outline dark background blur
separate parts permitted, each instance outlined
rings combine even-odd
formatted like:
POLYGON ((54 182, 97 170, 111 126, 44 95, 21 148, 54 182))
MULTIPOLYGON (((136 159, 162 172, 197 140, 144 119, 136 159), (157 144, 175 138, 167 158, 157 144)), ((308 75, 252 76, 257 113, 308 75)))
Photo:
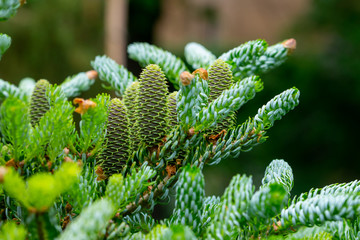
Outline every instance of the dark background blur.
MULTIPOLYGON (((131 0, 124 6, 128 9, 125 36, 127 42, 142 41, 153 43, 182 57, 185 44, 190 41, 200 42, 218 55, 223 52, 249 40, 264 38, 271 45, 288 38, 297 38, 297 49, 284 65, 262 76, 266 88, 239 111, 238 122, 240 123, 248 117, 255 115, 258 109, 275 95, 295 85, 301 92, 300 105, 281 120, 268 132, 269 140, 247 153, 242 153, 238 159, 226 160, 215 166, 207 166, 205 170, 207 194, 222 194, 231 177, 237 173, 253 175, 255 184, 259 185, 265 169, 272 159, 285 159, 293 169, 295 179, 294 194, 306 191, 313 187, 321 187, 328 184, 358 179, 360 166, 358 149, 360 128, 358 114, 360 107, 360 0, 354 0, 265 0, 226 0, 222 1, 210 0, 168 0, 164 1, 140 0, 131 0)), ((18 84, 23 77, 31 77, 35 79, 45 78, 54 83, 61 83, 67 76, 91 69, 90 63, 96 56, 104 54, 106 50, 104 20, 106 13, 104 3, 110 1, 90 0, 33 0, 29 0, 27 5, 18 10, 18 14, 9 21, 0 23, 0 31, 12 36, 12 45, 0 61, 0 78, 18 84)), ((128 60, 123 63, 138 76, 140 69, 135 62, 128 60)), ((93 97, 100 91, 100 82, 82 97, 93 97)))

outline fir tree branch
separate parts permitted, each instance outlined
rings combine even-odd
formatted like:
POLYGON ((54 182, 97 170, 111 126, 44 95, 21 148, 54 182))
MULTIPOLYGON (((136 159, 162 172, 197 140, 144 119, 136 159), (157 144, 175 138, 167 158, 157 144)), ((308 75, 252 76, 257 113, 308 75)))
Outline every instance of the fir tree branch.
POLYGON ((147 233, 151 231, 151 230, 155 225, 156 222, 154 218, 150 215, 146 213, 140 212, 132 215, 128 215, 124 217, 124 221, 128 224, 129 224, 132 231, 139 231, 147 233))
POLYGON ((71 223, 61 235, 58 239, 61 240, 75 239, 80 240, 93 240, 97 239, 97 236, 100 231, 104 230, 110 219, 114 216, 116 209, 110 200, 106 198, 99 200, 94 203, 90 206, 84 209, 80 215, 71 223))
POLYGON ((132 169, 131 173, 124 178, 123 178, 121 174, 115 174, 110 177, 105 194, 109 199, 113 202, 114 206, 122 212, 123 210, 127 209, 127 205, 132 202, 143 193, 146 188, 154 184, 154 182, 147 182, 157 173, 153 170, 145 163, 139 170, 140 171, 135 171, 135 169, 132 169))
POLYGON ((204 184, 204 177, 202 174, 200 169, 195 166, 186 165, 182 170, 176 184, 176 193, 175 207, 172 216, 170 220, 170 224, 177 224, 186 225, 190 227, 198 235, 201 231, 202 204, 205 197, 204 184))
POLYGON ((230 239, 236 237, 237 231, 241 224, 245 219, 242 214, 246 211, 250 202, 251 197, 253 193, 253 188, 252 181, 251 177, 236 175, 232 179, 224 194, 221 199, 221 205, 218 209, 214 216, 214 219, 210 223, 206 231, 206 239, 230 239))
POLYGON ((138 62, 143 67, 144 67, 150 64, 155 64, 159 65, 164 72, 166 76, 176 89, 179 87, 178 79, 181 73, 188 70, 183 61, 175 56, 169 52, 150 44, 146 43, 133 43, 128 46, 128 53, 130 58, 138 62))
POLYGON ((31 95, 35 87, 36 83, 34 79, 27 77, 25 78, 24 78, 20 81, 19 85, 19 89, 23 92, 28 96, 32 96, 31 95))
POLYGON ((228 116, 232 112, 237 110, 244 104, 255 96, 255 93, 261 91, 263 87, 261 80, 258 77, 254 76, 241 81, 236 83, 228 90, 223 91, 220 96, 213 101, 206 107, 202 109, 199 113, 196 118, 196 123, 194 127, 195 132, 201 131, 214 126, 218 122, 220 122, 228 116))
POLYGON ((298 225, 310 226, 323 224, 327 221, 340 221, 344 219, 353 219, 360 214, 360 196, 356 194, 338 194, 336 195, 317 195, 308 199, 291 204, 287 209, 283 209, 281 213, 281 228, 284 229, 290 226, 300 226, 298 225))
MULTIPOLYGON (((10 46, 11 44, 11 39, 8 35, 0 33, 0 61, 2 56, 10 46)), ((1 19, 1 8, 0 10, 0 21, 1 19)), ((0 8, 2 7, 1 5, 0 8)))
POLYGON ((267 224, 270 224, 271 218, 279 214, 284 206, 287 205, 288 193, 284 186, 276 182, 274 182, 263 187, 254 193, 250 201, 248 211, 246 215, 252 223, 252 226, 260 231, 267 228, 267 224))
POLYGON ((88 153, 92 156, 97 153, 102 146, 104 142, 106 134, 106 130, 108 115, 108 111, 110 103, 110 96, 106 94, 99 94, 96 98, 91 100, 96 104, 96 106, 88 109, 85 113, 81 115, 81 120, 79 124, 80 128, 80 134, 77 136, 78 138, 77 144, 81 150, 81 153, 88 153))
POLYGON ((0 21, 3 21, 8 20, 8 19, 16 14, 17 10, 21 5, 19 0, 3 0, 0 5, 0 21))
POLYGON ((204 153, 200 159, 200 162, 211 164, 216 164, 231 155, 236 158, 242 151, 250 151, 253 147, 266 141, 266 131, 273 126, 275 121, 279 120, 297 105, 298 105, 300 93, 296 88, 291 88, 276 96, 261 108, 260 108, 255 116, 236 128, 229 131, 227 133, 223 138, 219 138, 215 144, 208 144, 204 150, 204 153))
POLYGON ((31 131, 31 128, 27 110, 27 104, 19 99, 12 97, 8 97, 0 107, 0 129, 3 139, 12 144, 12 158, 18 163, 21 157, 25 155, 27 151, 27 147, 29 143, 29 139, 31 131))
POLYGON ((220 201, 220 197, 213 196, 209 196, 208 198, 207 196, 203 202, 202 209, 202 218, 201 216, 202 222, 201 231, 204 232, 204 231, 210 222, 214 217, 216 212, 219 211, 218 208, 221 207, 220 201))
POLYGON ((283 160, 273 160, 268 166, 265 171, 265 174, 262 180, 262 184, 264 184, 260 187, 264 187, 273 183, 278 183, 284 186, 288 194, 290 194, 290 192, 293 186, 293 175, 292 170, 288 163, 283 160))
POLYGON ((146 193, 142 196, 141 196, 137 202, 133 202, 129 204, 126 207, 126 211, 122 214, 125 216, 132 213, 133 212, 139 207, 137 206, 147 206, 149 202, 150 197, 154 198, 152 199, 157 199, 158 197, 162 195, 164 189, 170 179, 171 179, 170 176, 166 176, 156 187, 151 193, 146 193))
POLYGON ((227 62, 231 65, 231 69, 236 80, 238 80, 248 76, 261 74, 270 70, 282 64, 286 59, 288 54, 290 54, 296 47, 296 43, 295 39, 290 39, 286 40, 281 43, 269 47, 265 40, 258 39, 260 40, 250 41, 239 46, 221 55, 219 58, 227 62))
POLYGON ((7 97, 12 96, 16 97, 22 100, 27 100, 27 95, 17 87, 15 85, 8 83, 8 82, 1 79, 0 80, 0 101, 4 101, 7 97))
POLYGON ((94 61, 90 63, 99 75, 99 79, 109 84, 111 86, 102 85, 106 88, 115 90, 116 95, 120 97, 123 95, 127 87, 133 82, 137 81, 137 78, 122 65, 118 65, 115 61, 111 59, 106 56, 97 56, 94 61))
POLYGON ((299 196, 293 199, 292 203, 297 203, 295 202, 300 201, 319 195, 331 195, 342 194, 359 193, 360 191, 360 182, 359 180, 355 180, 353 181, 348 183, 344 183, 338 184, 339 183, 329 185, 324 187, 325 188, 319 188, 311 189, 309 192, 303 193, 299 196))
POLYGON ((185 56, 187 63, 189 63, 192 67, 194 69, 202 68, 206 69, 216 60, 216 56, 213 54, 203 46, 201 44, 194 42, 190 42, 192 43, 188 43, 185 47, 185 56))
POLYGON ((190 128, 196 125, 197 117, 201 109, 207 105, 208 99, 208 90, 207 81, 203 79, 198 75, 194 76, 188 72, 183 72, 180 77, 182 83, 180 86, 180 90, 177 96, 176 102, 177 104, 177 109, 176 109, 180 126, 181 126, 184 132, 188 132, 190 128))
POLYGON ((91 71, 87 72, 83 72, 73 76, 67 78, 60 86, 65 95, 69 98, 70 97, 74 97, 80 95, 81 92, 89 90, 90 86, 94 84, 97 73, 94 71, 91 71))

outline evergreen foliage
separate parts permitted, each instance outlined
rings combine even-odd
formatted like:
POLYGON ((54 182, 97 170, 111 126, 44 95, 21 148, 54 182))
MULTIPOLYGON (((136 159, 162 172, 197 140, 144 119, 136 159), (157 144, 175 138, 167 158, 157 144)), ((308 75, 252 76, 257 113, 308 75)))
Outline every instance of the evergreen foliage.
POLYGON ((94 83, 96 76, 92 76, 90 71, 89 73, 80 73, 74 76, 70 77, 69 77, 59 86, 63 89, 62 90, 67 97, 73 97, 77 96, 83 91, 87 91, 91 86, 94 83))
POLYGON ((190 227, 194 232, 199 233, 201 230, 202 204, 205 197, 204 186, 204 177, 201 172, 200 169, 194 166, 187 165, 181 173, 178 180, 176 190, 176 196, 175 207, 173 213, 173 217, 170 224, 177 224, 186 225, 190 227))
POLYGON ((137 80, 137 78, 122 65, 118 65, 115 61, 111 59, 106 56, 97 56, 91 64, 96 71, 98 72, 100 80, 102 80, 110 85, 103 85, 106 89, 110 89, 115 90, 115 93, 120 97, 123 95, 128 85, 137 80))
POLYGON ((184 52, 186 60, 192 67, 194 69, 203 68, 201 67, 206 68, 212 64, 216 59, 216 56, 213 54, 203 46, 201 44, 194 42, 190 42, 192 43, 188 43, 185 47, 185 52, 184 52))
POLYGON ((208 101, 208 85, 207 81, 203 79, 198 75, 193 75, 187 72, 183 72, 180 77, 182 82, 179 93, 178 93, 176 102, 177 104, 177 110, 178 118, 180 125, 183 129, 186 132, 196 124, 197 117, 201 109, 207 105, 208 101), (186 81, 190 81, 188 85, 186 81))
POLYGON ((2 0, 0 3, 0 21, 8 20, 11 17, 15 15, 17 10, 24 1, 14 0, 2 0))
POLYGON ((159 65, 162 70, 163 70, 169 81, 173 84, 175 88, 178 88, 179 83, 178 82, 178 76, 183 72, 188 69, 183 61, 167 51, 150 44, 146 43, 133 43, 128 46, 129 57, 134 60, 139 62, 142 67, 145 67, 150 64, 155 64, 159 65))
POLYGON ((229 63, 235 79, 238 80, 251 75, 264 73, 282 64, 286 59, 288 54, 290 54, 296 47, 296 43, 294 39, 288 39, 283 42, 269 47, 265 40, 259 39, 260 40, 250 41, 239 46, 221 55, 219 58, 229 63))
MULTIPOLYGON (((225 53, 218 58, 200 45, 193 42, 185 47, 186 62, 196 71, 189 72, 184 62, 168 52, 149 44, 135 43, 128 47, 130 56, 145 67, 138 79, 122 66, 105 56, 97 56, 91 64, 95 70, 69 77, 60 86, 52 85, 46 80, 23 79, 18 87, 0 80, 0 130, 1 134, 0 153, 0 191, 1 223, 0 238, 11 239, 265 239, 359 239, 360 233, 360 184, 358 180, 348 183, 330 185, 320 189, 313 189, 296 197, 290 196, 294 180, 291 167, 283 160, 273 160, 266 169, 261 186, 257 189, 253 184, 251 176, 236 174, 222 196, 207 196, 204 187, 205 183, 202 171, 206 164, 216 164, 223 160, 239 157, 240 152, 248 151, 267 140, 266 132, 279 120, 298 105, 300 93, 295 87, 284 91, 273 98, 260 108, 255 116, 236 126, 233 120, 236 111, 263 89, 263 84, 258 75, 281 64, 295 47, 295 40, 291 39, 269 47, 264 40, 251 41, 225 53), (68 99, 91 87, 97 75, 123 98, 111 98, 103 93, 91 99, 74 98, 73 105, 68 99), (154 206, 167 201, 175 188, 175 207, 171 216, 167 219, 157 220, 152 217, 154 206), (178 92, 169 93, 166 79, 179 88, 178 92), (77 128, 73 118, 73 113, 80 114, 81 119, 77 128), (26 87, 34 90, 26 93, 26 87)), ((11 5, 12 1, 1 1, 0 13, 4 14, 4 7, 9 17, 20 4, 11 5)))
POLYGON ((11 38, 7 35, 5 34, 1 34, 0 32, 0 61, 3 54, 4 54, 6 50, 10 47, 11 42, 11 38))
POLYGON ((85 153, 89 152, 90 155, 97 153, 101 148, 105 140, 106 132, 106 125, 108 117, 108 110, 110 102, 110 96, 106 94, 99 94, 96 98, 91 100, 96 104, 96 107, 92 107, 88 109, 85 113, 81 115, 81 120, 79 124, 80 134, 77 136, 78 138, 77 144, 80 149, 80 153, 85 153))
POLYGON ((0 90, 1 88, 0 95, 0 101, 2 101, 6 99, 6 98, 10 96, 14 96, 20 99, 23 99, 27 97, 25 91, 23 91, 14 85, 7 82, 1 79, 0 80, 0 90))

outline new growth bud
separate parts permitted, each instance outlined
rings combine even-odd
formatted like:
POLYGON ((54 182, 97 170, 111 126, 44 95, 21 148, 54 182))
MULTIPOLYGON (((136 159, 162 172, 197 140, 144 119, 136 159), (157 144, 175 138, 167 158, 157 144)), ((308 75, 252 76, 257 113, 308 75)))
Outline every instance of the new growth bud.
POLYGON ((96 107, 96 103, 90 100, 85 100, 82 98, 75 98, 73 101, 74 104, 79 104, 79 107, 76 108, 75 111, 76 112, 82 115, 90 108, 92 108, 96 107))
POLYGON ((181 83, 185 86, 189 85, 191 82, 191 81, 195 76, 187 71, 185 71, 180 74, 180 79, 181 83))
POLYGON ((98 73, 94 70, 89 70, 91 71, 87 71, 86 74, 89 79, 96 79, 98 77, 98 73))
POLYGON ((199 74, 200 78, 205 79, 203 80, 208 80, 208 74, 207 70, 206 70, 202 68, 198 68, 200 69, 196 69, 195 72, 194 70, 192 74, 197 75, 195 74, 199 74))
POLYGON ((288 39, 283 42, 282 43, 283 46, 287 49, 288 49, 288 54, 291 54, 296 48, 296 40, 293 38, 289 39, 288 39))

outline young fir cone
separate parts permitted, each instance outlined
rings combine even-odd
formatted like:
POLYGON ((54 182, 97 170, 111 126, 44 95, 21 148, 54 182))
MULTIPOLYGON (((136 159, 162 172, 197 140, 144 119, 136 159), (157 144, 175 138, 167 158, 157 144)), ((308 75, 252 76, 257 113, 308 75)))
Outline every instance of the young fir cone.
POLYGON ((138 81, 135 82, 134 82, 129 86, 128 86, 124 93, 123 99, 123 103, 124 103, 128 111, 128 115, 130 123, 131 139, 131 150, 132 150, 136 151, 139 145, 140 141, 140 140, 137 136, 138 128, 138 124, 136 124, 136 118, 135 114, 136 110, 136 99, 138 94, 138 90, 140 85, 138 81))
MULTIPOLYGON (((209 102, 214 100, 221 95, 222 91, 229 89, 233 82, 232 73, 228 64, 221 59, 217 59, 212 65, 209 70, 209 78, 208 82, 209 90, 209 102)), ((217 134, 223 130, 231 128, 235 123, 235 113, 232 113, 221 122, 217 123, 217 125, 209 130, 208 134, 212 135, 217 134)))
POLYGON ((136 118, 138 126, 138 135, 141 140, 147 147, 151 147, 161 142, 168 129, 168 113, 167 100, 168 90, 164 73, 163 73, 158 65, 150 64, 142 72, 139 80, 140 84, 138 92, 136 115, 136 118))
POLYGON ((106 134, 107 146, 101 154, 99 158, 98 164, 102 169, 106 178, 116 173, 121 173, 123 169, 127 164, 129 158, 130 152, 130 146, 131 142, 130 137, 130 125, 126 107, 117 97, 111 100, 107 126, 107 136, 106 134))
POLYGON ((50 85, 50 83, 46 80, 42 79, 37 82, 32 93, 30 101, 29 113, 31 124, 34 128, 36 124, 38 124, 40 120, 48 110, 49 110, 50 106, 45 94, 47 89, 50 85))
POLYGON ((168 95, 168 100, 169 118, 169 131, 178 124, 177 118, 177 114, 176 107, 177 107, 176 100, 176 96, 178 92, 176 91, 168 95))

